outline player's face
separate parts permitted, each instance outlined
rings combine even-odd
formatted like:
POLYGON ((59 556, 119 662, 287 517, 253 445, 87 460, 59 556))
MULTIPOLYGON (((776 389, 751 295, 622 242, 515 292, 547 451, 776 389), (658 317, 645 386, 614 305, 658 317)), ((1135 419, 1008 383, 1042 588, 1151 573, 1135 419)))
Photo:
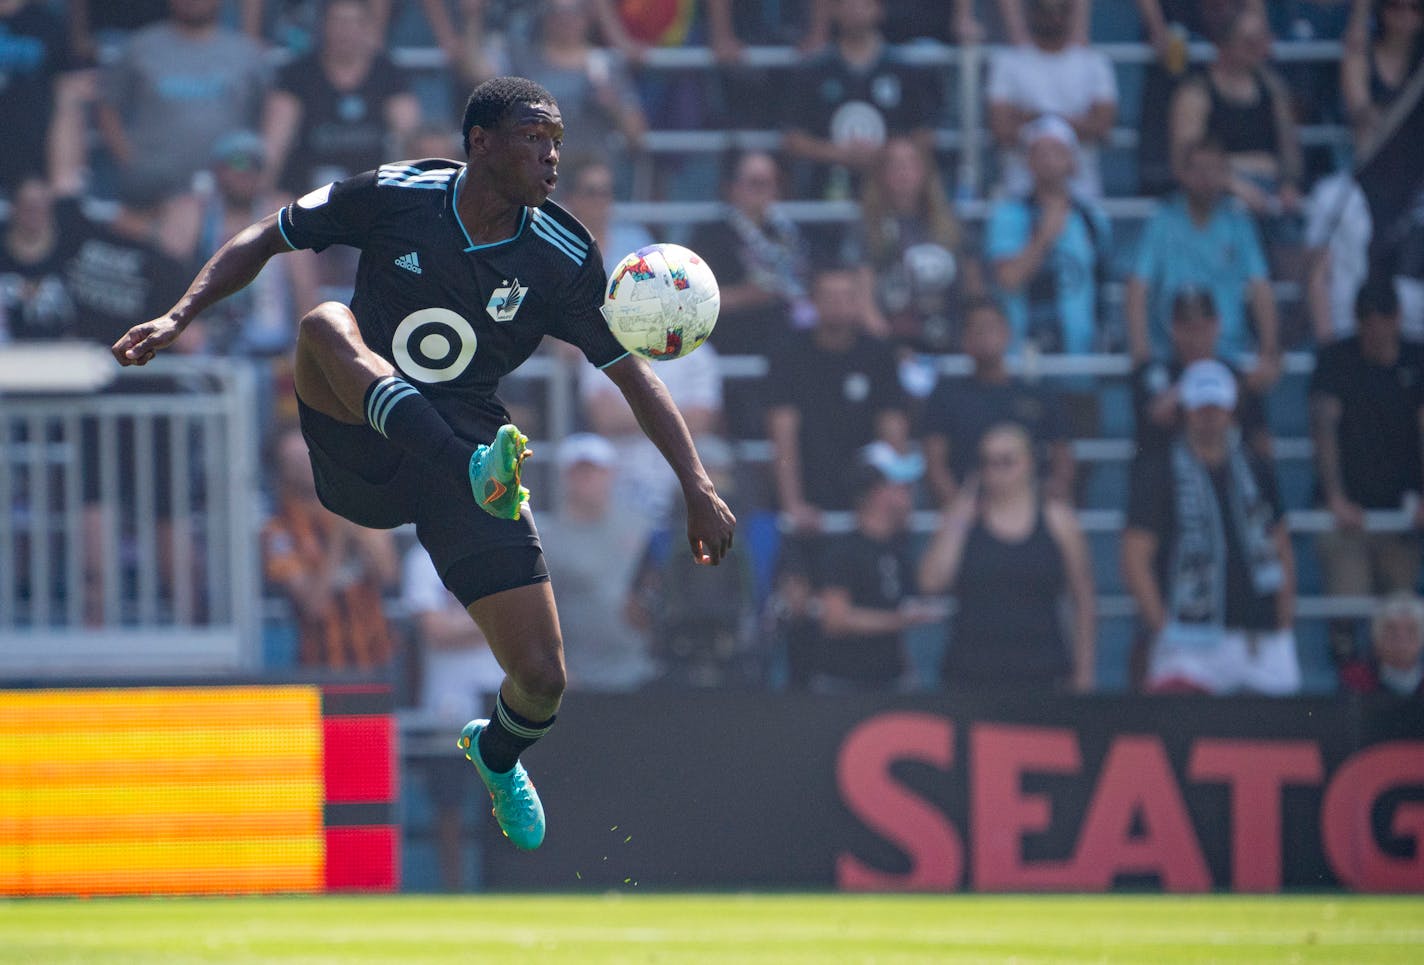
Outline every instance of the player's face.
POLYGON ((564 131, 561 114, 557 106, 549 103, 517 105, 494 129, 471 137, 471 159, 480 154, 493 184, 513 203, 538 207, 555 191, 557 171, 564 131))

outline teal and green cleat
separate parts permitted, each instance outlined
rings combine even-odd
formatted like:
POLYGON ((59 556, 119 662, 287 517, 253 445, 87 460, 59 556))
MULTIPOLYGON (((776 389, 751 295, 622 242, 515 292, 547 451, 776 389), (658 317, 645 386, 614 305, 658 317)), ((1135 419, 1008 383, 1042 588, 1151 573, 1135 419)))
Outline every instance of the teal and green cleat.
POLYGON ((480 445, 472 455, 469 465, 469 478, 476 503, 487 513, 501 519, 518 519, 521 508, 529 499, 529 490, 521 485, 522 462, 533 453, 527 448, 528 440, 513 424, 505 424, 499 429, 492 445, 480 445))
POLYGON ((490 771, 483 763, 478 748, 479 736, 489 724, 488 719, 477 719, 465 724, 457 745, 474 765, 490 794, 493 804, 492 812, 505 836, 517 847, 524 850, 534 850, 542 844, 545 834, 545 817, 540 799, 523 765, 517 762, 511 770, 503 774, 490 771))

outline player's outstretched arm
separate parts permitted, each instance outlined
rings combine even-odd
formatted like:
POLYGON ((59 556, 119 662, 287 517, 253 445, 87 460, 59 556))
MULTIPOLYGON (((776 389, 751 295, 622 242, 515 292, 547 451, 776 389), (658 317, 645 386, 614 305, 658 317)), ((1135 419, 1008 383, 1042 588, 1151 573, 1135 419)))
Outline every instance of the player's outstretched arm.
POLYGON ((216 252, 203 267, 178 302, 163 316, 132 326, 110 349, 120 365, 143 365, 155 357, 156 353, 174 342, 178 336, 202 311, 248 285, 273 255, 290 250, 278 226, 279 213, 275 213, 240 231, 216 252))
POLYGON ((603 370, 622 392, 645 434, 657 446, 679 479, 687 506, 688 538, 695 561, 716 566, 731 548, 736 521, 730 510, 716 492, 700 461, 685 423, 662 382, 653 372, 647 362, 630 354, 603 370))

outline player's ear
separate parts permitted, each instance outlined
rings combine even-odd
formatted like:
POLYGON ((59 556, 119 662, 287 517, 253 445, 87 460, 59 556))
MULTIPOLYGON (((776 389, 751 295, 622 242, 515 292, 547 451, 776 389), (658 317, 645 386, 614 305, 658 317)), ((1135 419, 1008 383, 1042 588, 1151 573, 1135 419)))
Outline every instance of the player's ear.
POLYGON ((478 125, 470 128, 468 136, 468 152, 469 157, 482 156, 488 153, 489 147, 490 132, 478 125))

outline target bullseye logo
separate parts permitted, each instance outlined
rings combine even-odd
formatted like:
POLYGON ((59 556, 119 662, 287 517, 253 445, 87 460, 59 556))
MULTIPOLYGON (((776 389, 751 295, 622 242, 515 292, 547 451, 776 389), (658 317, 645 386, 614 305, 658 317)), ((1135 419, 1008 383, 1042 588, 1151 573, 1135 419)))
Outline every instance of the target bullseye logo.
POLYGON ((477 336, 471 324, 457 312, 442 308, 425 308, 407 315, 399 324, 392 338, 392 351, 397 364, 406 375, 425 383, 447 382, 457 378, 465 371, 477 350, 477 336))

